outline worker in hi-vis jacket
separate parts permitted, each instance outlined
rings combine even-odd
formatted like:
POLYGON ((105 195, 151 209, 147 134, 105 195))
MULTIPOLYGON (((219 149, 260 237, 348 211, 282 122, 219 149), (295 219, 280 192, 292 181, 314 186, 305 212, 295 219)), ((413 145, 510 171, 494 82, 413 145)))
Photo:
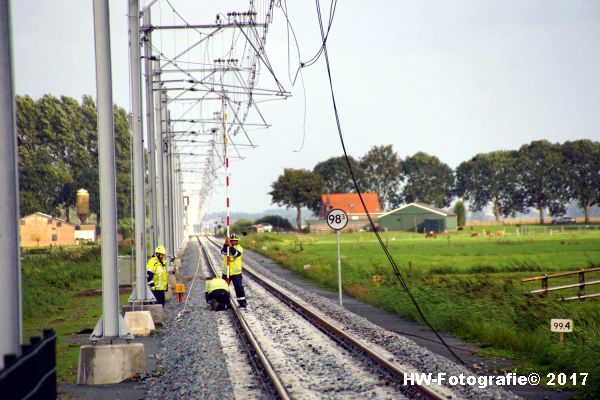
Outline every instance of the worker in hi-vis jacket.
POLYGON ((226 310, 229 308, 230 300, 229 286, 225 280, 218 277, 214 277, 213 279, 206 281, 206 286, 205 295, 206 301, 210 306, 213 311, 217 311, 226 310))
POLYGON ((222 279, 225 279, 227 282, 232 281, 234 286, 237 300, 240 307, 246 307, 247 303, 242 280, 242 257, 243 249, 239 242, 238 236, 233 232, 226 240, 221 252, 224 256, 222 263, 222 279))

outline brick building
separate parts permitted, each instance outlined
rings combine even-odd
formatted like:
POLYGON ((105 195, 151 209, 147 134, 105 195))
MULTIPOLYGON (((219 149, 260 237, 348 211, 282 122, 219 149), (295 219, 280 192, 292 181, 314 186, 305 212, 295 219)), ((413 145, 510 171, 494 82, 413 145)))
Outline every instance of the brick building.
POLYGON ((75 231, 76 225, 55 217, 38 212, 27 216, 20 219, 20 244, 22 247, 35 246, 61 245, 71 245, 76 244, 75 239, 75 231))

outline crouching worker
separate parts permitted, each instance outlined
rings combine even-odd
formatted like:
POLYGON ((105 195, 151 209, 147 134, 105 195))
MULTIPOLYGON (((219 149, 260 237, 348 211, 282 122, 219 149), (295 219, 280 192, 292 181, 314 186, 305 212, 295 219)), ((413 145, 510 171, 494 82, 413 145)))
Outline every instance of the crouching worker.
POLYGON ((206 301, 210 306, 213 311, 220 311, 225 310, 229 308, 230 297, 229 290, 229 286, 225 280, 217 277, 216 277, 206 282, 206 290, 205 295, 206 301))

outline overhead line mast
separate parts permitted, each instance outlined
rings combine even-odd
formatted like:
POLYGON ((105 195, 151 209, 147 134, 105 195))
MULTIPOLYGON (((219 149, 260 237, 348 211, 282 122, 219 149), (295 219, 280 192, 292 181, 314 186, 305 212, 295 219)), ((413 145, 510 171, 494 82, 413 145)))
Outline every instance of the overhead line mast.
POLYGON ((152 0, 141 12, 143 19, 140 29, 143 43, 146 81, 146 123, 150 142, 150 125, 154 125, 155 148, 149 145, 149 152, 156 170, 149 193, 159 215, 152 220, 152 239, 167 245, 170 251, 176 251, 185 235, 178 226, 172 229, 185 207, 183 197, 174 192, 198 192, 198 214, 203 214, 218 176, 218 169, 223 167, 225 171, 227 220, 226 231, 230 235, 231 218, 230 213, 231 201, 230 170, 229 161, 234 158, 243 159, 242 149, 255 146, 249 134, 253 130, 269 127, 257 105, 256 99, 280 99, 289 97, 290 93, 284 90, 275 76, 264 51, 268 26, 272 20, 274 0, 269 1, 262 7, 256 7, 254 1, 250 0, 248 11, 218 14, 214 23, 190 23, 184 15, 167 2, 182 24, 153 24, 150 15, 150 8, 168 6, 152 0), (270 88, 256 88, 259 61, 264 63, 277 84, 270 88), (181 32, 193 32, 199 35, 181 36, 181 32), (168 74, 169 79, 162 79, 162 73, 168 74), (187 46, 176 47, 187 40, 187 46), (203 141, 195 140, 202 134, 203 141), (234 116, 228 121, 230 112, 234 116))
MULTIPOLYGON (((222 103, 222 121, 224 153, 225 167, 226 189, 226 240, 228 240, 230 236, 230 206, 229 187, 230 183, 229 166, 229 160, 227 150, 228 141, 227 132, 227 119, 226 102, 225 95, 223 92, 222 103)), ((226 254, 226 279, 228 285, 230 281, 230 249, 227 245, 226 254)))

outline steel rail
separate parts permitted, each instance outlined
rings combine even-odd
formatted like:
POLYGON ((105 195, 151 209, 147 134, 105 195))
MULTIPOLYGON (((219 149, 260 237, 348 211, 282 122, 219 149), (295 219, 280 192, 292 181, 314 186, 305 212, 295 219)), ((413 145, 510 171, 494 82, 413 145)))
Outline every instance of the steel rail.
MULTIPOLYGON (((265 374, 276 393, 279 399, 286 400, 290 400, 291 398, 284 385, 270 363, 268 359, 245 320, 243 316, 238 309, 234 302, 230 300, 230 306, 246 338, 259 361, 263 372, 265 374)), ((196 236, 203 255, 214 276, 218 276, 219 275, 209 256, 208 252, 198 236, 196 236)), ((249 356, 253 359, 252 355, 249 356)))
MULTIPOLYGON (((387 357, 378 353, 370 348, 369 344, 354 335, 349 333, 325 316, 318 310, 312 306, 307 304, 301 298, 267 278, 258 273, 246 264, 244 267, 244 271, 270 292, 292 307, 297 312, 310 322, 319 327, 326 333, 333 337, 338 342, 348 344, 359 350, 370 359, 383 367, 389 372, 396 377, 403 380, 405 376, 418 371, 396 363, 389 361, 387 357)), ((459 397, 448 388, 438 385, 431 385, 431 386, 415 384, 409 387, 416 390, 427 399, 438 400, 455 399, 459 397)), ((218 247, 219 245, 213 240, 207 237, 209 241, 218 247)))

